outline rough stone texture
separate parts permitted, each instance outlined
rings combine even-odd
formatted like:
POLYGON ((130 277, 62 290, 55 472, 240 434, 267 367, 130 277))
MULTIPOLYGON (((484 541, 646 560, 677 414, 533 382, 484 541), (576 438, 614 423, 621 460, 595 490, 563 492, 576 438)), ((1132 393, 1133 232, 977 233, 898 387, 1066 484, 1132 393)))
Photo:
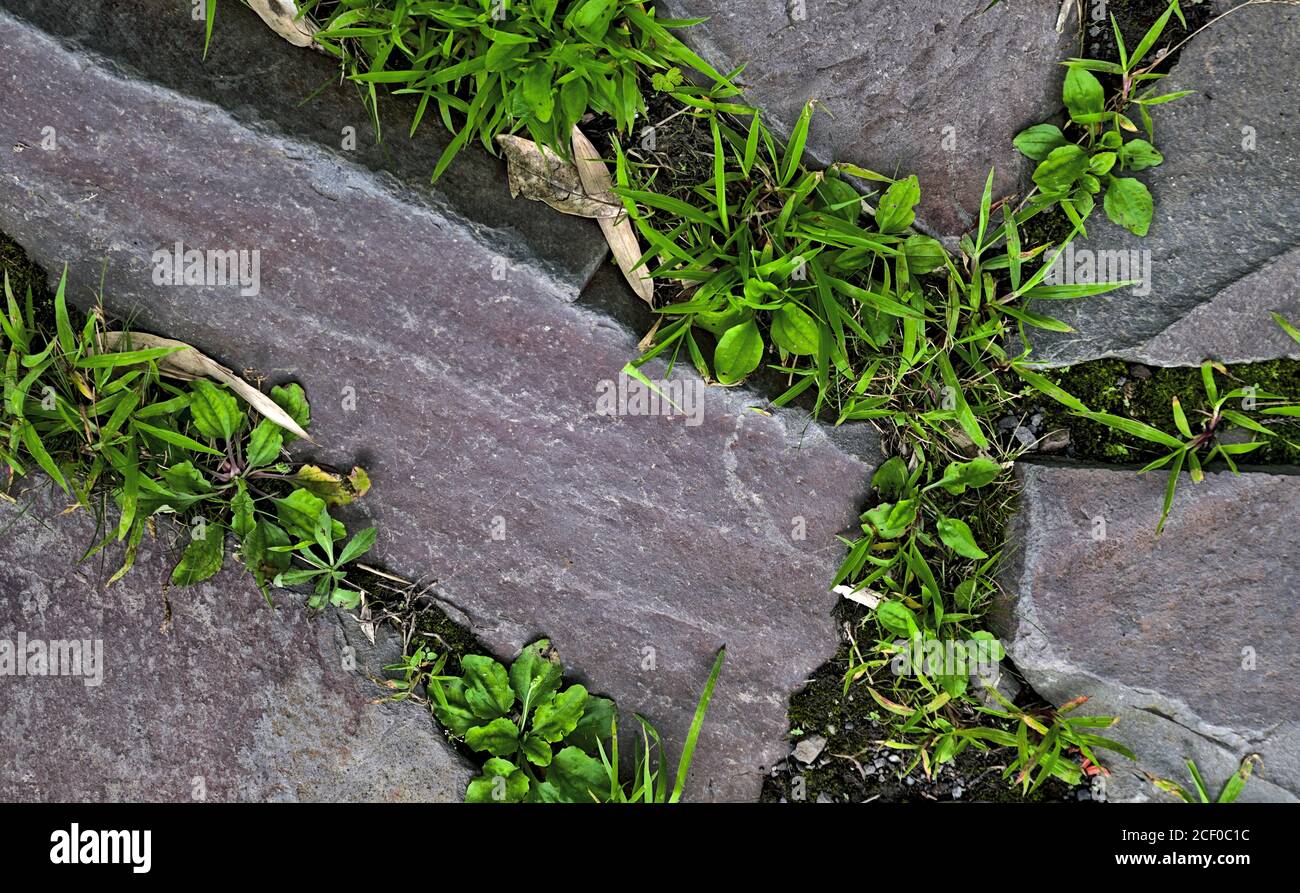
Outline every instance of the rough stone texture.
POLYGON ((985 3, 944 0, 808 0, 802 21, 785 2, 736 3, 725 0, 659 0, 660 15, 678 18, 708 16, 708 22, 680 32, 681 38, 723 72, 747 63, 739 82, 747 87, 747 101, 765 111, 771 125, 788 132, 808 99, 818 99, 829 113, 815 116, 808 150, 822 163, 849 161, 892 175, 918 174, 922 189, 919 222, 938 235, 957 236, 975 222, 989 167, 996 167, 995 192, 999 196, 1022 190, 1031 169, 1010 142, 1021 129, 1050 117, 1060 109, 1061 60, 1069 55, 1073 25, 1060 35, 1054 30, 1060 3, 1055 0, 1004 2, 984 13, 985 3))
POLYGON ((1111 356, 1152 365, 1194 365, 1209 357, 1232 363, 1288 357, 1300 360, 1300 346, 1271 320, 1270 310, 1300 321, 1300 97, 1293 74, 1300 65, 1300 8, 1269 4, 1236 11, 1186 45, 1161 91, 1194 90, 1196 94, 1153 109, 1156 145, 1166 158, 1164 164, 1137 175, 1150 185, 1156 211, 1149 234, 1141 239, 1111 224, 1099 210, 1088 224, 1090 238, 1076 244, 1093 250, 1150 251, 1150 294, 1138 295, 1130 288, 1078 301, 1041 303, 1038 308, 1070 323, 1078 332, 1065 335, 1032 330, 1036 359, 1058 365, 1111 356))
MULTIPOLYGON (((416 103, 392 95, 380 102, 382 143, 356 90, 340 83, 338 64, 325 54, 291 47, 248 9, 236 2, 220 3, 209 55, 202 59, 204 23, 192 20, 192 3, 173 0, 116 0, 112 3, 51 4, 42 0, 0 0, 0 5, 40 26, 43 30, 102 56, 95 65, 145 79, 161 86, 223 107, 239 124, 252 129, 316 143, 351 163, 375 171, 386 184, 400 188, 405 199, 434 209, 467 228, 484 228, 498 253, 547 267, 557 277, 577 283, 585 281, 607 252, 595 222, 556 214, 542 206, 512 201, 506 183, 504 164, 485 153, 476 139, 433 186, 428 180, 450 135, 432 112, 413 139, 408 134, 416 103), (355 136, 355 149, 343 149, 344 138, 355 136)), ((44 127, 60 124, 37 113, 21 139, 38 146, 44 127)), ((346 195, 326 191, 326 196, 344 207, 346 195)), ((360 248, 348 252, 355 260, 360 248)))
POLYGON ((353 622, 331 612, 312 618, 290 595, 272 609, 246 575, 232 566, 198 587, 168 590, 167 580, 175 560, 166 541, 147 540, 132 574, 108 588, 103 585, 116 567, 97 559, 78 564, 75 559, 97 540, 94 521, 84 510, 61 516, 68 498, 45 483, 19 495, 18 503, 0 502, 0 639, 102 640, 102 683, 88 686, 83 676, 0 676, 0 801, 189 801, 199 795, 210 801, 458 801, 475 769, 444 740, 425 708, 413 703, 373 704, 384 691, 371 681, 391 659, 391 649, 369 648, 353 622), (346 628, 355 652, 355 670, 344 665, 346 628))
POLYGON ((862 440, 863 460, 793 413, 771 417, 750 411, 748 392, 710 389, 698 428, 658 416, 596 416, 597 381, 614 378, 634 350, 636 336, 578 297, 573 279, 518 261, 498 280, 495 232, 462 224, 384 188, 372 174, 310 144, 248 129, 218 108, 113 74, 0 14, 0 140, 6 163, 0 182, 0 225, 51 271, 71 260, 70 294, 83 303, 107 259, 107 305, 143 329, 186 340, 234 365, 302 383, 311 399, 321 459, 365 463, 377 483, 349 523, 373 522, 382 530, 376 558, 397 573, 439 579, 439 593, 502 658, 541 634, 550 635, 579 679, 652 719, 671 742, 681 742, 717 647, 726 643, 729 657, 696 756, 690 793, 701 800, 755 798, 766 767, 785 754, 786 698, 834 650, 833 595, 826 590, 842 550, 834 536, 852 525, 865 498, 873 444, 862 440), (261 250, 261 295, 243 298, 235 286, 153 286, 151 253, 180 239, 188 246, 261 250), (58 151, 35 148, 45 121, 59 128, 58 151))
MULTIPOLYGON (((1260 753, 1264 766, 1246 786, 1244 800, 1289 801, 1300 799, 1300 707, 1292 674, 1300 659, 1300 546, 1296 533, 1300 512, 1300 476, 1257 472, 1208 474, 1203 484, 1181 483, 1163 535, 1154 532, 1167 479, 1163 473, 1139 475, 1133 470, 1018 463, 1023 490, 1013 535, 1021 550, 1003 579, 1008 597, 996 608, 995 623, 1016 665, 1039 694, 1056 703, 1089 694, 1084 712, 1120 716, 1120 723, 1107 734, 1131 746, 1146 770, 1190 786, 1185 760, 1194 759, 1215 792, 1248 753, 1260 753), (1257 662, 1253 669, 1242 668, 1251 648, 1257 662), (1105 539, 1093 538, 1103 522, 1105 539)), ((1162 798, 1127 759, 1106 757, 1115 774, 1108 785, 1111 800, 1162 798)))

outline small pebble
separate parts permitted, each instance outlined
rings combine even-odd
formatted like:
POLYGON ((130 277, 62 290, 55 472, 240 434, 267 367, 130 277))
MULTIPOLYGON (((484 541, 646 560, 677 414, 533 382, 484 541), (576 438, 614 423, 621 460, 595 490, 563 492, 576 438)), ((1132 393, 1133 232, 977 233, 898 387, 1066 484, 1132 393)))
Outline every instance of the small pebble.
POLYGON ((951 795, 954 800, 958 800, 961 799, 964 793, 964 788, 959 785, 952 788, 951 795))
POLYGON ((793 750, 793 754, 796 759, 805 764, 810 764, 820 755, 826 746, 828 739, 819 735, 813 735, 800 740, 793 750))

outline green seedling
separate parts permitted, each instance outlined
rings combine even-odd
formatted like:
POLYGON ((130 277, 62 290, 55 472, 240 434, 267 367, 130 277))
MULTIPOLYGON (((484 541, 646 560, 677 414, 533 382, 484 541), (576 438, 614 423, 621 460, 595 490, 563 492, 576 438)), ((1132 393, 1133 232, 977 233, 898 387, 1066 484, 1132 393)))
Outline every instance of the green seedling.
POLYGON ((589 694, 582 684, 564 684, 561 660, 549 641, 544 638, 526 647, 508 670, 493 659, 476 654, 461 658, 461 676, 428 676, 428 684, 435 699, 433 713, 449 733, 463 740, 470 749, 488 755, 480 776, 469 783, 466 802, 675 802, 681 798, 696 743, 726 652, 719 651, 682 751, 672 792, 668 792, 661 740, 650 724, 640 717, 644 748, 629 782, 620 781, 617 733, 618 713, 614 701, 589 694), (652 736, 659 752, 659 766, 653 767, 652 736))
POLYGON ((1233 803, 1238 799, 1254 769, 1262 761, 1258 754, 1250 754, 1242 762, 1238 770, 1226 782, 1217 797, 1212 797, 1194 760, 1188 760, 1187 764, 1193 784, 1193 793, 1177 783, 1171 780, 1151 777, 1152 782, 1158 789, 1177 796, 1187 803, 1233 803))
POLYGON ((1154 126, 1148 108, 1187 96, 1191 90, 1157 94, 1156 83, 1166 75, 1153 71, 1163 60, 1162 55, 1143 65, 1174 14, 1187 27, 1178 0, 1173 0, 1130 54, 1113 13, 1110 18, 1120 57, 1120 62, 1075 58, 1067 61, 1062 97, 1071 124, 1081 135, 1072 141, 1055 124, 1038 124, 1020 133, 1013 141, 1022 154, 1039 163, 1032 177, 1040 194, 1032 201, 1038 206, 1059 205, 1077 229, 1082 232, 1100 194, 1108 219, 1139 236, 1147 235, 1155 207, 1149 190, 1140 180, 1122 174, 1137 172, 1162 164, 1163 157, 1153 144, 1154 126), (1137 108, 1148 139, 1128 137, 1139 129, 1129 116, 1131 105, 1137 108), (1097 73, 1110 78, 1116 84, 1109 96, 1097 73))

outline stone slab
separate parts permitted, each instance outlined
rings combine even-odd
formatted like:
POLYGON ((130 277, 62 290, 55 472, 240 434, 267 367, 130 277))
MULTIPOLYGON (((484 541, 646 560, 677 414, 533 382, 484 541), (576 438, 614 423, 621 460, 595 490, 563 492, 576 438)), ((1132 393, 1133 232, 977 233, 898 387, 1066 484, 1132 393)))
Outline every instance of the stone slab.
POLYGON ((699 426, 660 416, 596 414, 600 381, 612 381, 635 351, 636 334, 577 299, 578 286, 536 262, 501 263, 493 235, 389 191, 372 173, 310 143, 246 127, 222 109, 115 73, 0 13, 0 140, 5 159, 0 184, 0 226, 50 271, 70 260, 70 295, 85 304, 107 261, 104 291, 109 307, 142 329, 186 340, 237 368, 301 382, 311 398, 321 460, 366 464, 376 485, 348 521, 381 528, 376 560, 409 578, 438 578, 440 596, 503 658, 542 634, 550 636, 580 679, 654 721, 671 742, 681 742, 717 647, 727 644, 729 656, 698 751, 690 793, 701 800, 757 798, 765 768, 785 754, 786 698, 836 647, 828 585, 843 551, 834 535, 851 528, 865 498, 874 447, 869 437, 856 456, 795 414, 762 415, 744 390, 708 389, 699 426), (261 291, 245 297, 237 286, 155 286, 151 254, 178 241, 195 248, 260 250, 261 291), (10 148, 49 120, 61 133, 58 151, 10 148))
MULTIPOLYGON (((408 201, 428 206, 470 228, 483 228, 501 255, 546 266, 553 275, 576 284, 584 282, 607 254, 605 243, 593 221, 553 214, 548 207, 510 200, 503 162, 487 154, 476 140, 460 154, 436 185, 429 182, 432 171, 451 136, 432 113, 414 137, 408 135, 416 104, 407 97, 387 96, 380 101, 380 141, 357 89, 341 83, 338 63, 325 54, 291 46, 265 25, 252 10, 233 0, 220 3, 209 54, 203 59, 204 22, 193 20, 193 3, 170 0, 116 0, 112 3, 51 4, 42 0, 0 0, 0 5, 61 40, 99 55, 96 64, 223 107, 240 126, 311 143, 337 155, 341 161, 370 169, 408 201)), ((59 124, 36 115, 23 139, 36 146, 45 127, 59 124)))
POLYGON ((1058 34, 1054 28, 1061 4, 1055 0, 1006 1, 984 12, 987 3, 942 0, 809 0, 805 2, 734 3, 723 0, 659 0, 660 15, 678 18, 709 16, 709 21, 678 33, 685 42, 724 72, 746 63, 739 82, 747 88, 747 101, 763 110, 778 131, 788 132, 809 99, 819 100, 829 114, 816 114, 807 150, 823 165, 836 161, 853 162, 889 175, 917 174, 923 191, 918 222, 938 236, 957 236, 977 222, 980 199, 990 167, 996 167, 996 196, 1024 190, 1031 168, 1011 144, 1021 129, 1049 118, 1060 109, 1061 60, 1069 56, 1074 26, 1058 34))
POLYGON ((1237 10, 1196 37, 1182 51, 1160 91, 1193 90, 1195 94, 1154 108, 1155 143, 1165 163, 1136 175, 1148 184, 1156 205, 1149 234, 1141 239, 1110 223, 1099 209, 1089 223, 1089 237, 1075 244, 1092 252, 1138 252, 1150 269, 1146 282, 1132 288, 1070 302, 1040 302, 1036 309, 1057 316, 1078 330, 1072 335, 1033 330, 1034 358, 1058 366, 1109 356, 1155 366, 1196 365, 1208 357, 1232 364, 1282 358, 1300 359, 1300 346, 1272 321, 1271 310, 1300 322, 1300 97, 1294 74, 1300 64, 1300 7, 1273 4, 1237 10))
MULTIPOLYGON (((1194 759, 1215 792, 1249 752, 1262 755, 1263 766, 1245 788, 1244 800, 1295 801, 1300 798, 1300 700, 1296 699, 1293 673, 1300 660, 1300 475, 1261 472, 1210 472, 1199 486, 1183 480, 1163 534, 1154 534, 1167 479, 1163 472, 1140 475, 1134 469, 1017 463, 1022 490, 1020 510, 1013 524, 1014 557, 1002 579, 1006 596, 994 611, 995 625, 1018 669, 1039 694, 1058 705, 1083 694, 1092 697, 1082 712, 1121 717, 1108 734, 1135 750, 1141 768, 1190 786, 1185 760, 1194 759)), ((1108 786, 1110 800, 1161 799, 1129 760, 1108 754, 1107 762, 1115 773, 1108 786)))
POLYGON ((412 702, 373 704, 385 691, 373 682, 392 653, 367 647, 354 622, 329 611, 312 618, 293 596, 282 594, 273 609, 234 563, 205 583, 186 589, 169 588, 176 528, 160 524, 161 539, 146 539, 133 572, 109 588, 104 585, 117 566, 98 558, 77 564, 77 558, 97 540, 94 520, 84 510, 62 515, 70 500, 45 481, 0 504, 0 635, 12 648, 21 634, 27 642, 98 641, 101 660, 83 666, 83 675, 0 675, 0 802, 155 801, 459 801, 475 770, 444 738, 423 707, 412 702))

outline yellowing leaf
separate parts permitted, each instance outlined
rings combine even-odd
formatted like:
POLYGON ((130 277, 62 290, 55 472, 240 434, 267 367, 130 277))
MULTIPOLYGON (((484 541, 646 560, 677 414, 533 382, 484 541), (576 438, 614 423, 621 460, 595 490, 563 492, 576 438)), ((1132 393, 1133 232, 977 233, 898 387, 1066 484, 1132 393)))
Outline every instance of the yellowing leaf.
POLYGON ((361 467, 354 467, 346 477, 336 473, 329 472, 315 465, 304 465, 294 475, 292 479, 296 484, 324 501, 327 505, 346 505, 367 492, 370 487, 370 481, 366 472, 361 467))
POLYGON ((544 202, 561 213, 592 218, 616 218, 624 213, 622 203, 612 194, 608 196, 591 195, 585 190, 577 168, 547 148, 525 138, 510 134, 499 134, 496 139, 506 154, 509 186, 512 197, 522 195, 527 199, 544 202))

